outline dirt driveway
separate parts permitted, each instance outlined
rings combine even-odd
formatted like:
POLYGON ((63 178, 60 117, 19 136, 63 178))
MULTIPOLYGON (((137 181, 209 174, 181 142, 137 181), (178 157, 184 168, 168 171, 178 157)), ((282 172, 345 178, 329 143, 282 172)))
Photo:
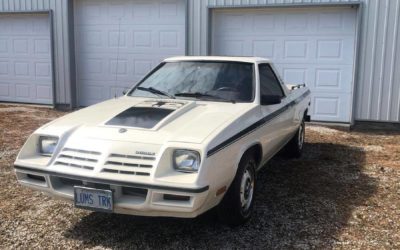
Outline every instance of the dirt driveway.
POLYGON ((195 219, 149 218, 90 212, 73 208, 71 204, 51 199, 43 194, 17 185, 12 165, 17 153, 29 134, 41 125, 66 113, 40 108, 18 106, 0 105, 0 248, 93 248, 97 249, 110 248, 174 248, 295 248, 306 249, 313 248, 380 249, 400 249, 400 134, 385 132, 343 132, 327 128, 314 126, 307 129, 307 142, 303 159, 287 160, 277 157, 260 172, 258 178, 258 192, 254 216, 246 225, 233 229, 219 224, 212 212, 195 219))

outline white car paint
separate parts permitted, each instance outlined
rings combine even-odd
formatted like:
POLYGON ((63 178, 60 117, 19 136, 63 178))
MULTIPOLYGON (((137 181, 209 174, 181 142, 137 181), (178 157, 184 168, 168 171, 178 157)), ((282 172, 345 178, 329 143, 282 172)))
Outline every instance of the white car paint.
POLYGON ((279 73, 286 82, 307 83, 312 92, 312 103, 310 113, 312 120, 350 123, 352 106, 355 51, 356 23, 357 15, 356 9, 348 7, 334 7, 330 8, 275 8, 223 9, 213 11, 212 55, 236 55, 240 56, 253 55, 267 57, 273 60, 279 73))
MULTIPOLYGON (((260 92, 258 70, 255 66, 255 97, 252 103, 237 103, 174 99, 139 98, 127 96, 109 100, 62 117, 40 128, 31 135, 21 150, 15 162, 16 175, 21 184, 73 202, 73 185, 61 183, 59 177, 77 180, 84 179, 83 185, 90 183, 98 183, 109 184, 114 191, 114 212, 138 215, 156 216, 194 217, 215 206, 221 201, 224 192, 218 192, 228 188, 234 177, 240 160, 245 151, 256 144, 262 147, 262 159, 259 163, 260 168, 294 136, 309 106, 310 93, 307 87, 291 90, 282 84, 286 96, 279 105, 260 106, 260 92), (165 118, 152 129, 143 129, 105 125, 111 118, 130 107, 159 101, 171 103, 182 103, 183 107, 165 118), (188 149, 200 152, 201 164, 198 172, 192 173, 177 172, 172 166, 172 153, 174 149, 188 149), (55 136, 61 138, 52 157, 41 156, 38 152, 38 139, 40 135, 55 136), (122 171, 131 169, 125 166, 110 166, 109 163, 114 161, 147 166, 151 168, 134 167, 135 171, 142 175, 129 175, 121 173, 112 173, 102 172, 106 167, 122 171), (146 190, 147 194, 141 197, 134 197, 122 194, 122 186, 137 187, 146 190), (165 193, 190 197, 189 201, 172 201, 163 199, 165 193), (27 174, 44 177, 44 181, 38 181, 27 174), (66 154, 77 158, 74 159, 62 157, 66 154), (60 160, 74 165, 59 164, 60 160), (96 160, 90 162, 87 158, 96 160)), ((177 57, 166 59, 167 62, 190 60, 249 62, 256 66, 260 63, 271 63, 268 59, 248 57, 177 57)))

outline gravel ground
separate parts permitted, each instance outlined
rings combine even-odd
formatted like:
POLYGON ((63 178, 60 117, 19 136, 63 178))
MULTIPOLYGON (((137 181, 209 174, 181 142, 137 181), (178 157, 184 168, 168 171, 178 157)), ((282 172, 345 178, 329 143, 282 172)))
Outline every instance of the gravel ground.
POLYGON ((28 136, 41 125, 66 113, 43 108, 24 106, 0 105, 0 188, 1 192, 0 209, 0 248, 81 248, 98 249, 139 248, 143 249, 158 248, 178 249, 185 248, 287 248, 308 249, 312 248, 347 249, 400 249, 400 133, 392 132, 346 132, 318 126, 309 126, 307 130, 307 143, 305 147, 304 157, 298 160, 286 160, 279 156, 272 160, 259 174, 256 201, 254 215, 246 225, 232 229, 217 222, 213 211, 194 219, 150 218, 111 214, 105 214, 75 209, 70 204, 52 199, 41 193, 22 187, 16 183, 12 165, 18 151, 28 136))

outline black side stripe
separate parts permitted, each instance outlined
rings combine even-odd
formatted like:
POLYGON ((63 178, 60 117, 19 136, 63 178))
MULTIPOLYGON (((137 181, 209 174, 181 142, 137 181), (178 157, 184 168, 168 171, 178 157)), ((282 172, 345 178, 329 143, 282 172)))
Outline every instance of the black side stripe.
POLYGON ((207 153, 207 157, 209 157, 213 155, 228 146, 232 144, 243 137, 251 133, 260 127, 264 126, 264 125, 283 113, 303 100, 311 93, 309 89, 305 92, 301 96, 279 109, 268 115, 241 131, 224 141, 218 145, 210 149, 207 153))

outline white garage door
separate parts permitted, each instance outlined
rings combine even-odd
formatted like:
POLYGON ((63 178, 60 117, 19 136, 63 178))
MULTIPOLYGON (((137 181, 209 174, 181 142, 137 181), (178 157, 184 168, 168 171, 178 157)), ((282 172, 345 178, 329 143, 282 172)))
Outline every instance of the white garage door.
POLYGON ((120 95, 125 88, 130 87, 139 80, 163 59, 170 56, 185 54, 185 4, 183 0, 148 0, 144 1, 128 0, 111 1, 107 0, 75 0, 75 7, 76 18, 75 23, 76 45, 77 77, 79 92, 78 91, 80 106, 86 106, 120 95))
POLYGON ((48 15, 32 15, 24 14, 0 15, 0 101, 45 104, 52 104, 52 80, 50 34, 48 15))
POLYGON ((214 12, 213 19, 212 54, 219 55, 251 55, 265 57, 272 59, 286 83, 305 83, 312 89, 312 104, 311 113, 312 119, 317 121, 350 122, 352 102, 352 85, 356 22, 356 10, 348 8, 320 9, 304 9, 299 8, 295 9, 220 10, 214 12))

